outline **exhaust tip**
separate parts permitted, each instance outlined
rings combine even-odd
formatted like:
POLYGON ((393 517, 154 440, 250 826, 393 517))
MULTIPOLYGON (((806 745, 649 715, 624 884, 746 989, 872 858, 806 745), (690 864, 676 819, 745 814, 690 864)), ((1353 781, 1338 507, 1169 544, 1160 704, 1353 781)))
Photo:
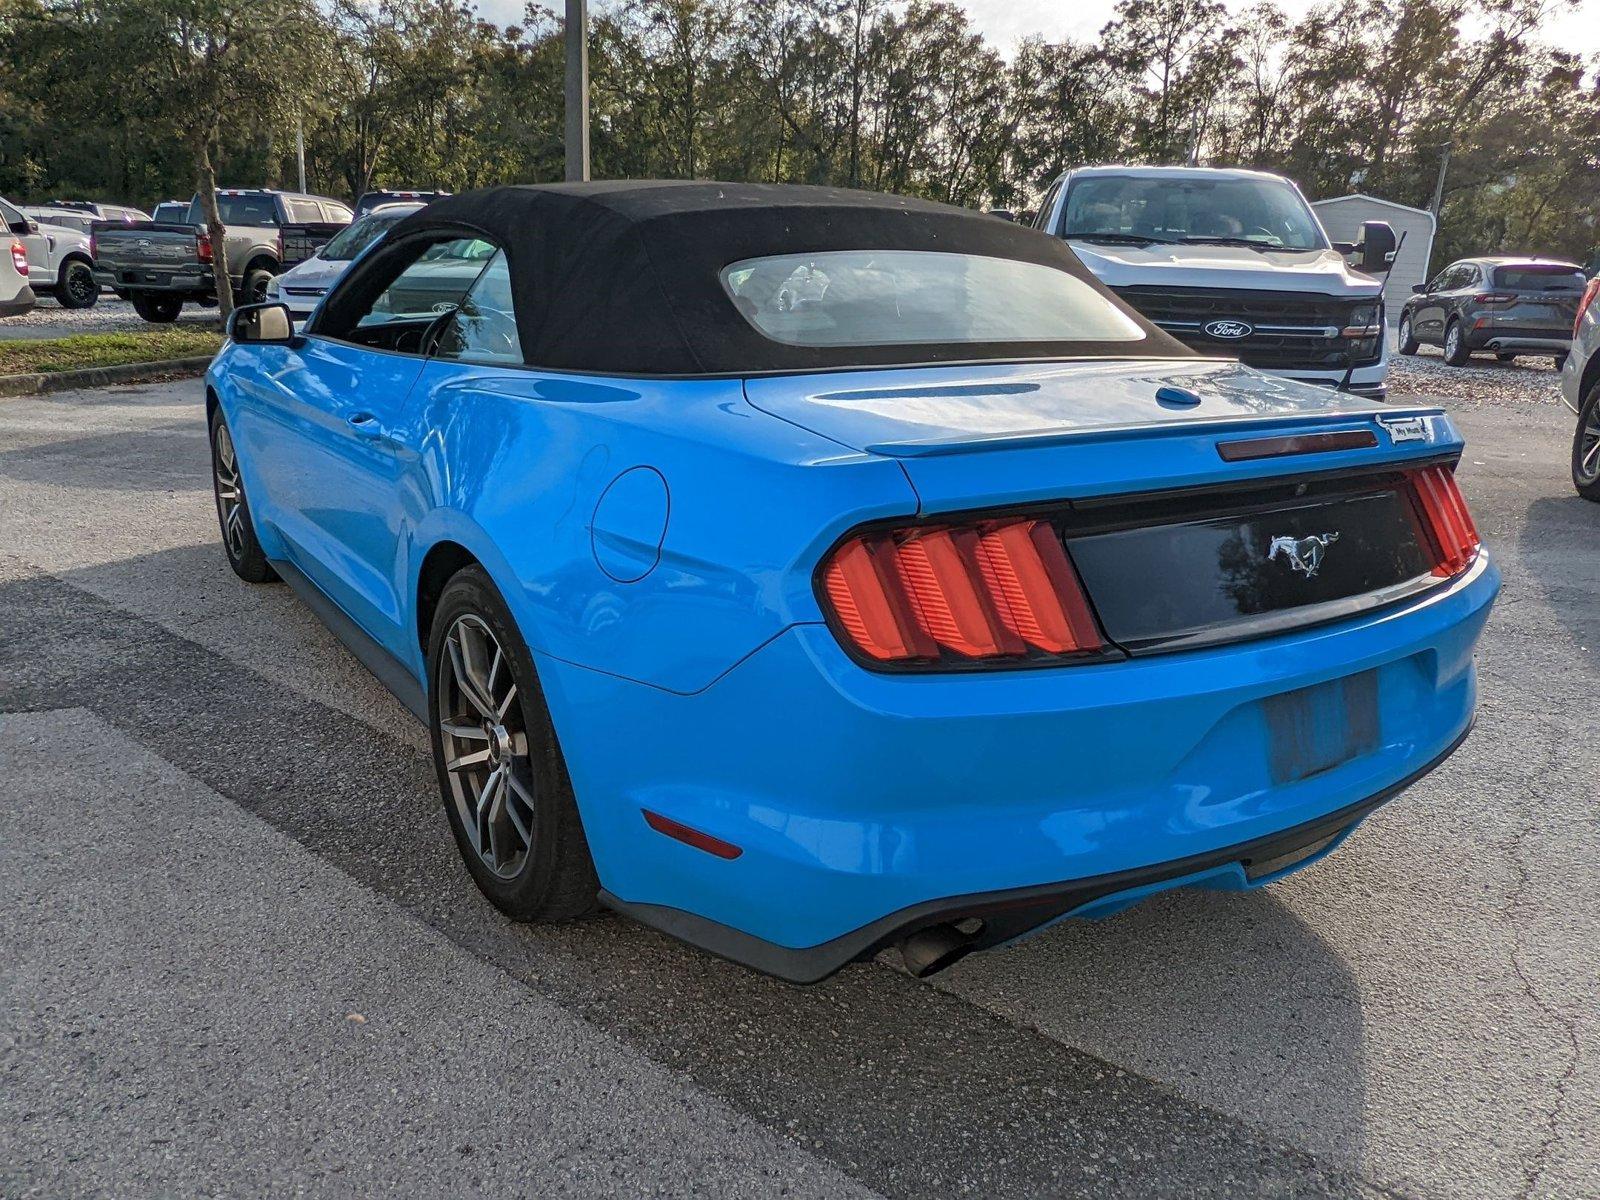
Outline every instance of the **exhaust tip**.
POLYGON ((971 952, 982 926, 979 922, 976 929, 968 931, 951 922, 924 928, 908 936, 898 944, 905 967, 916 978, 927 978, 951 966, 971 952))

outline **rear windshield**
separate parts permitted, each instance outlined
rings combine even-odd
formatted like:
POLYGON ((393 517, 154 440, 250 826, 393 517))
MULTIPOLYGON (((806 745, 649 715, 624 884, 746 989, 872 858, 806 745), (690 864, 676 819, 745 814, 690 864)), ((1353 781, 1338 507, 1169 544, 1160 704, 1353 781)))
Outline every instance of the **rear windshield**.
POLYGON ((1574 267, 1550 265, 1495 267, 1493 286, 1513 291, 1582 291, 1587 283, 1582 270, 1574 267))
POLYGON ((1049 341, 1141 341, 1145 336, 1139 325, 1083 280, 1053 267, 1009 259, 930 251, 832 251, 747 259, 722 270, 721 283, 742 315, 762 334, 775 341, 797 346, 822 346, 1049 341))
POLYGON ((403 209, 395 212, 385 212, 359 218, 327 242, 318 256, 327 261, 347 261, 355 258, 400 220, 415 210, 403 209))
MULTIPOLYGON (((218 195, 218 202, 223 225, 258 226, 278 226, 280 222, 273 197, 264 195, 218 195)), ((198 198, 191 202, 187 220, 191 224, 205 224, 206 220, 198 198)))

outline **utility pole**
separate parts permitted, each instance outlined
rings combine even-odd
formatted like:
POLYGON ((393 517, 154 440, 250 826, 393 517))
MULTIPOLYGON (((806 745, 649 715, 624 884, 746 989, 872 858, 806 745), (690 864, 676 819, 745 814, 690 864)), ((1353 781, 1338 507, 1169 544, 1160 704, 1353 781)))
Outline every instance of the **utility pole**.
POLYGON ((1453 141, 1442 142, 1442 153, 1430 207, 1436 226, 1440 216, 1448 168, 1453 154, 1453 141))
POLYGON ((303 131, 303 116, 297 108, 296 145, 296 150, 298 170, 298 189, 302 194, 307 191, 306 178, 305 149, 303 131))
POLYGON ((567 0, 565 37, 566 53, 565 101, 565 179, 570 182, 590 180, 589 113, 589 88, 587 50, 587 0, 567 0))

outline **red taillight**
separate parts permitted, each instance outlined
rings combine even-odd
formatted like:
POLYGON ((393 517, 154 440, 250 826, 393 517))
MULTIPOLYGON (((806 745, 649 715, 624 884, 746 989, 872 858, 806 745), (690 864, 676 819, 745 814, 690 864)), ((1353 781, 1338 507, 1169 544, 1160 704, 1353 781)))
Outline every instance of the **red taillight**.
POLYGON ((1481 543, 1479 536, 1451 468, 1442 464, 1410 472, 1410 478, 1433 545, 1436 562, 1432 574, 1445 578, 1453 577, 1466 569, 1474 559, 1481 543))
POLYGON ((98 259, 98 254, 97 235, 91 231, 89 246, 90 259, 98 259))
POLYGON ((1046 656, 1101 654, 1107 646, 1057 532, 1047 521, 1028 518, 1003 518, 958 525, 937 525, 868 532, 848 540, 831 555, 822 571, 822 595, 846 641, 869 659, 886 664, 931 666, 1031 661, 1046 656))
POLYGON ((1473 302, 1485 305, 1496 305, 1513 303, 1517 298, 1514 294, 1500 293, 1480 293, 1473 296, 1473 302))
MULTIPOLYGON (((1573 337, 1576 338, 1587 310, 1600 299, 1600 274, 1589 281, 1583 293, 1578 306, 1573 328, 1573 337)), ((1600 313, 1597 313, 1597 319, 1600 319, 1600 313)))
POLYGON ((11 244, 10 251, 16 271, 26 279, 28 272, 28 262, 23 244, 19 241, 14 240, 11 244))
POLYGON ((212 263, 213 249, 209 233, 202 232, 196 234, 196 255, 199 262, 205 264, 212 263))

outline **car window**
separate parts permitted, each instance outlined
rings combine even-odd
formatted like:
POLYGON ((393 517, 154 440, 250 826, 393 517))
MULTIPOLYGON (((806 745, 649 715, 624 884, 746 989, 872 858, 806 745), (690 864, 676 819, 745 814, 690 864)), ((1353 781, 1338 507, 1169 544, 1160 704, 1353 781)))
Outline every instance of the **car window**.
POLYGON ((6 226, 16 226, 24 222, 23 214, 4 201, 0 201, 0 219, 6 226))
POLYGON ((353 213, 349 208, 341 204, 330 202, 323 202, 321 206, 323 214, 323 219, 331 223, 349 223, 353 218, 353 213))
POLYGON ((323 219, 322 211, 317 202, 291 199, 285 201, 290 221, 296 223, 320 223, 323 219))
POLYGON ((319 256, 325 261, 351 261, 413 210, 407 209, 374 213, 355 221, 333 236, 323 247, 319 256))
POLYGON ((505 252, 495 253, 462 302, 449 326, 440 338, 435 353, 437 357, 475 362, 520 364, 523 360, 514 315, 509 267, 505 252))
MULTIPOLYGON (((280 223, 276 204, 272 195, 236 195, 218 194, 218 204, 223 224, 228 225, 277 227, 280 223)), ((206 221, 200 202, 196 198, 190 205, 187 223, 203 225, 206 221)))
POLYGON ((1501 266, 1494 270, 1495 287, 1515 291, 1546 291, 1581 292, 1587 284, 1582 269, 1567 266, 1539 264, 1513 267, 1501 266))
POLYGON ((1040 341, 1138 342, 1146 336, 1138 324, 1086 282, 1058 268, 1011 259, 932 251, 830 251, 759 258, 735 263, 722 271, 723 285, 741 315, 764 336, 789 345, 829 346, 1040 341))
POLYGON ((1241 240, 1276 249, 1315 250, 1327 247, 1320 227, 1300 193, 1284 180, 1262 177, 1229 178, 1161 177, 1109 175, 1079 177, 1068 190, 1061 236, 1081 240, 1138 238, 1153 242, 1241 240))
POLYGON ((497 249, 482 239, 460 238, 429 244, 378 296, 368 311, 357 320, 357 328, 432 318, 454 310, 462 301, 497 249))

